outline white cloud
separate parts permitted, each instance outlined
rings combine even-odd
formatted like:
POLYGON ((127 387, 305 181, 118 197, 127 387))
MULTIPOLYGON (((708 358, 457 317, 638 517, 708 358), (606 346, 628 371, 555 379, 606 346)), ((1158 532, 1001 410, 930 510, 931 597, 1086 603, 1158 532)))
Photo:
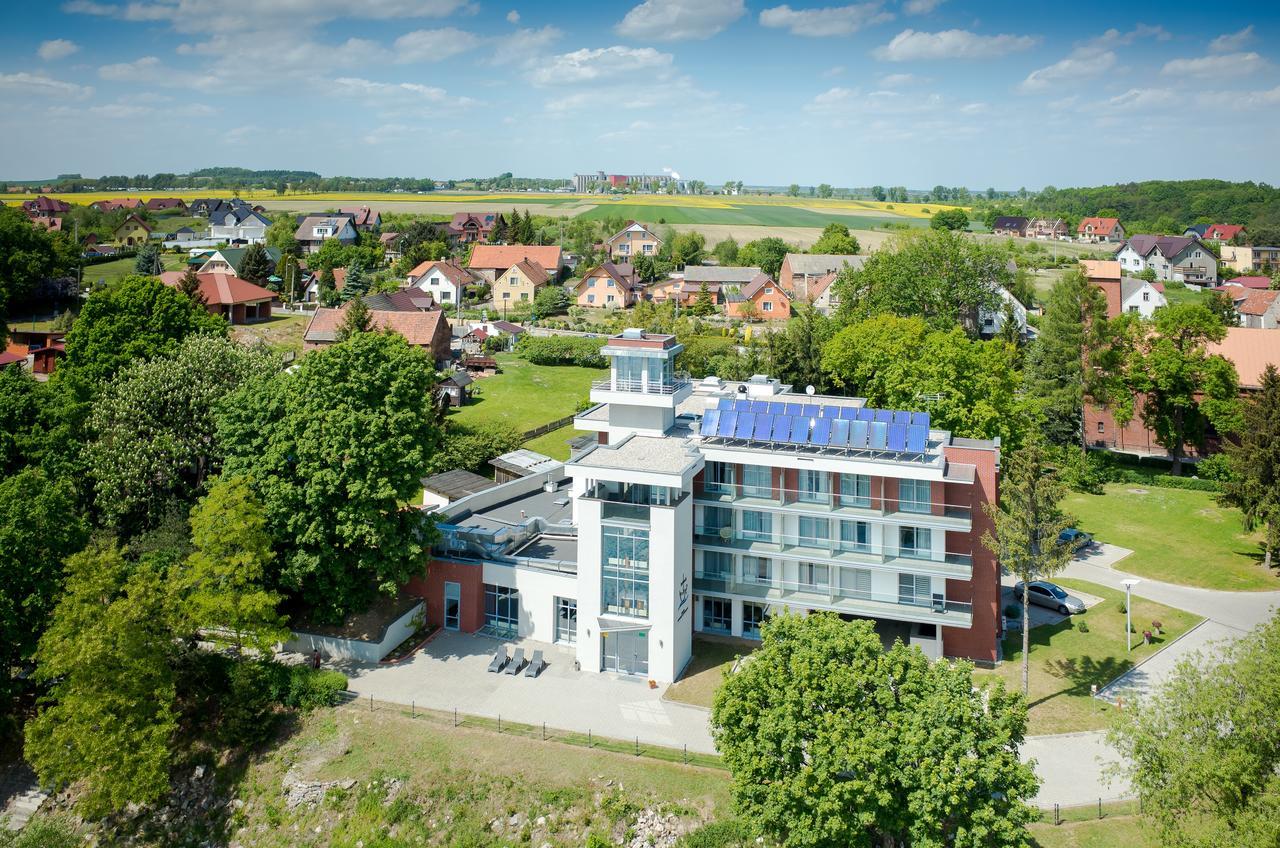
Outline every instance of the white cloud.
POLYGON ((1200 102, 1207 107, 1220 108, 1225 104, 1230 104, 1231 109, 1247 109, 1274 106, 1280 105, 1280 86, 1267 90, 1247 92, 1231 91, 1202 92, 1199 96, 1200 102))
POLYGON ((882 87, 890 89, 921 82, 921 78, 913 74, 907 73, 897 73, 893 74, 884 74, 879 77, 879 82, 882 87))
POLYGON ((746 13, 744 0, 646 0, 628 11, 624 18, 614 28, 618 35, 629 38, 669 41, 711 38, 746 13))
POLYGON ((1116 66, 1117 60, 1116 54, 1109 50, 1102 50, 1092 47, 1083 47, 1075 50, 1072 54, 1058 62, 1030 73, 1018 87, 1022 92, 1033 92, 1042 91, 1057 83, 1095 78, 1102 75, 1116 66))
POLYGON ((502 37, 500 49, 493 52, 489 62, 496 65, 517 64, 527 64, 540 58, 549 46, 563 37, 563 32, 556 27, 548 25, 538 29, 521 29, 510 35, 502 37))
POLYGON ((1130 45, 1140 38, 1153 38, 1158 41, 1166 41, 1172 38, 1171 34, 1160 25, 1150 25, 1143 23, 1137 23, 1132 31, 1122 32, 1117 29, 1113 28, 1107 30, 1099 37, 1093 40, 1091 44, 1101 47, 1122 46, 1130 45))
POLYGON ((512 9, 506 15, 506 20, 510 23, 515 24, 519 23, 521 17, 518 10, 512 9))
POLYGON ((177 32, 190 33, 262 31, 295 32, 299 29, 314 28, 338 19, 384 20, 418 18, 442 18, 458 13, 474 12, 479 8, 469 0, 364 0, 354 3, 343 0, 273 0, 269 3, 247 4, 228 4, 222 0, 133 0, 124 4, 96 2, 92 0, 71 0, 61 6, 64 12, 110 17, 137 22, 168 22, 177 32))
POLYGON ((903 6, 904 12, 909 15, 921 15, 930 13, 942 4, 946 0, 907 0, 903 6))
POLYGON ((1166 75, 1187 76, 1201 78, 1220 78, 1248 76, 1267 68, 1268 62, 1256 52, 1242 53, 1219 54, 1195 58, 1183 58, 1171 60, 1164 65, 1162 73, 1166 75))
POLYGON ((624 74, 651 73, 670 69, 672 62, 672 54, 662 53, 652 48, 631 48, 620 46, 612 46, 607 48, 583 49, 554 56, 544 64, 534 69, 531 75, 532 81, 538 85, 555 85, 591 82, 624 74))
POLYGON ((19 93, 61 97, 84 98, 93 94, 94 88, 54 79, 43 75, 23 72, 9 74, 0 74, 0 91, 10 91, 19 93))
POLYGON ((472 99, 464 97, 458 98, 450 96, 446 90, 439 87, 407 82, 395 83, 387 83, 352 77, 341 77, 334 80, 330 89, 334 94, 361 98, 368 97, 380 97, 411 104, 470 105, 474 103, 472 99))
POLYGON ((1168 89, 1156 88, 1132 88, 1124 93, 1113 97, 1099 104, 1099 108, 1114 111, 1141 111, 1162 108, 1174 102, 1177 98, 1174 92, 1168 89))
POLYGON ((883 11, 881 3, 877 1, 836 7, 796 10, 785 4, 760 11, 759 21, 762 26, 789 30, 794 35, 816 37, 850 35, 867 26, 894 19, 893 14, 883 11))
POLYGON ((40 58, 49 61, 55 61, 71 55, 79 50, 79 46, 70 40, 62 39, 44 40, 36 51, 40 58))
POLYGON ((454 28, 449 28, 419 30, 407 33, 396 39, 394 43, 395 61, 399 63, 428 62, 440 61, 473 49, 481 43, 481 39, 472 33, 454 28))
POLYGON ((1234 33, 1221 35, 1211 41, 1209 45, 1209 51, 1213 53, 1230 53, 1239 51, 1254 38, 1254 26, 1251 24, 1234 33))
POLYGON ((942 97, 935 93, 923 96, 907 95, 894 91, 880 90, 865 92, 858 88, 834 87, 812 98, 803 108, 809 112, 822 115, 897 115, 926 112, 938 109, 944 102, 942 97))
POLYGON ((906 29, 893 38, 888 44, 876 48, 874 55, 879 59, 891 61, 902 61, 940 59, 982 59, 999 57, 1010 53, 1029 49, 1037 43, 1037 39, 1030 36, 1003 34, 989 36, 981 35, 965 30, 954 29, 934 33, 922 32, 906 29))
POLYGON ((135 82, 154 82, 165 75, 159 58, 154 56, 144 56, 132 62, 111 64, 102 66, 98 69, 99 76, 103 79, 114 81, 135 82))

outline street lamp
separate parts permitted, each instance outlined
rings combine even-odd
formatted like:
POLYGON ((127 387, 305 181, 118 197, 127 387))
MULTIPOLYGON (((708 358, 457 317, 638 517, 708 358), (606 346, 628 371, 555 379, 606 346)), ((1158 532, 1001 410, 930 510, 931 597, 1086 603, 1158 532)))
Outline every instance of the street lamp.
POLYGON ((1121 581, 1125 588, 1126 596, 1126 630, 1127 650, 1131 651, 1132 647, 1131 643, 1132 639, 1131 616, 1131 589, 1141 581, 1133 577, 1121 581))

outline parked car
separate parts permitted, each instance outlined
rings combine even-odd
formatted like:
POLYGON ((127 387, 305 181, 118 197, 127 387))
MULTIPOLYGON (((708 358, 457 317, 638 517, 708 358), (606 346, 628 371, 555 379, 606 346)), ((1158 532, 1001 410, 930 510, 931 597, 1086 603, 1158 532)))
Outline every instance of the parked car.
POLYGON ((1071 546, 1073 551, 1078 552, 1086 549, 1093 543, 1093 538, 1091 534, 1074 528, 1069 528, 1061 532, 1058 538, 1058 544, 1071 546))
MULTIPOLYGON (((1034 581, 1029 584, 1027 596, 1030 603, 1053 609, 1063 615, 1077 614, 1085 612, 1085 603, 1054 583, 1046 581, 1034 581)), ((1015 597, 1020 603, 1023 596, 1023 582, 1018 582, 1014 588, 1015 597)))

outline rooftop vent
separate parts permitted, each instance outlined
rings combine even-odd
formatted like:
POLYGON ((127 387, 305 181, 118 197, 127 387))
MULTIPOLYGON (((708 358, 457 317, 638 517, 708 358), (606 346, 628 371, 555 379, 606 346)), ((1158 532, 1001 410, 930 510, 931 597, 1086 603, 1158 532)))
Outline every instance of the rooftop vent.
POLYGON ((642 328, 625 328, 622 333, 622 338, 627 339, 643 339, 644 335, 644 332, 642 328))

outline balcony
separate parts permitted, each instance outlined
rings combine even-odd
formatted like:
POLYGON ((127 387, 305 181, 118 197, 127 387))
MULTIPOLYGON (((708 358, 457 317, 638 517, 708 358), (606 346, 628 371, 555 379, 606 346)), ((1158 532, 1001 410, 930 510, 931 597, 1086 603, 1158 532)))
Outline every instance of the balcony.
POLYGON ((691 387, 691 383, 687 375, 679 374, 673 379, 655 383, 631 379, 605 379, 593 381, 590 388, 594 391, 604 391, 656 395, 673 395, 682 390, 691 387))
POLYGON ((895 566, 900 570, 914 571, 959 579, 970 579, 972 575, 972 555, 958 553, 878 547, 849 540, 799 536, 794 534, 701 527, 694 530, 694 545, 764 555, 781 555, 790 560, 824 562, 835 564, 895 566))
POLYGON ((745 485, 717 483, 704 483, 702 491, 694 497, 701 504, 719 505, 730 504, 746 508, 760 508, 843 518, 888 519, 900 522, 967 532, 972 529, 972 509, 966 505, 925 502, 911 504, 911 508, 904 509, 901 501, 866 497, 834 497, 829 493, 816 493, 785 489, 758 488, 745 485))

